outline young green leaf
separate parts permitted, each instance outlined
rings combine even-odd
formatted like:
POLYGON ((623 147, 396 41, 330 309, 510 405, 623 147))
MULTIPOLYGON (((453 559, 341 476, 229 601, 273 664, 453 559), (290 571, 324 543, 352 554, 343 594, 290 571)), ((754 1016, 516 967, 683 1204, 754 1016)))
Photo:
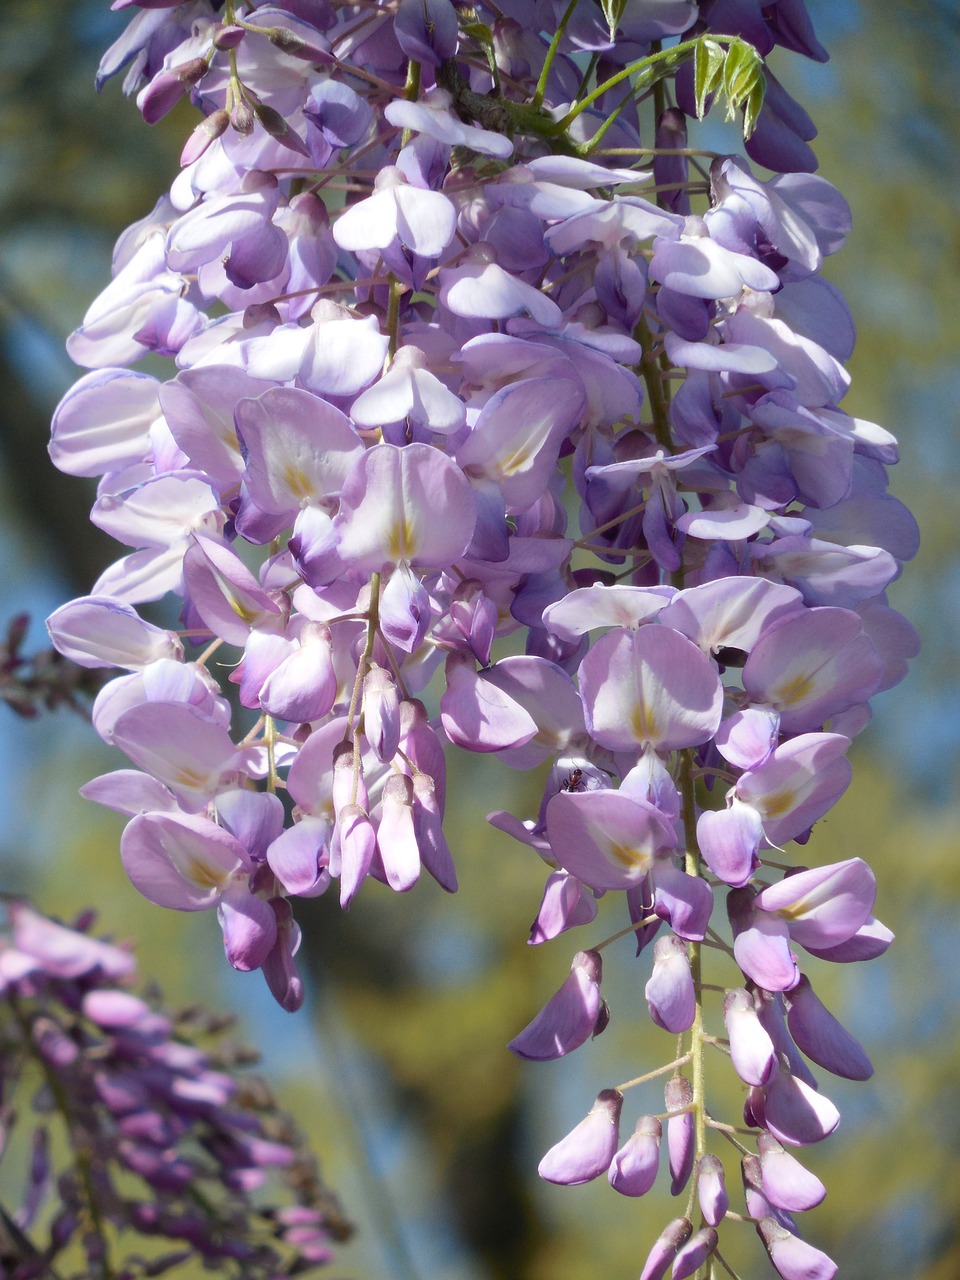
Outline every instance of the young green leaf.
POLYGON ((704 37, 697 44, 694 55, 695 99, 698 119, 703 119, 705 113, 707 96, 720 86, 723 76, 725 53, 722 47, 714 41, 704 37))

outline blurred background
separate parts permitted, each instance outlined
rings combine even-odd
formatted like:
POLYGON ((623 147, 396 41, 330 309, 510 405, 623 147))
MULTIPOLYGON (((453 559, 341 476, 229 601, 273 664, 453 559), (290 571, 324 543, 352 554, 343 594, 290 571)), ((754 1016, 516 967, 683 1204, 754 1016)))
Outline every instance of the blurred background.
MULTIPOLYGON (((675 1204, 657 1191, 637 1203, 616 1196, 603 1182, 567 1189, 538 1182, 536 1161, 587 1112, 596 1092, 668 1060, 672 1039, 649 1024, 642 995, 650 964, 624 940, 605 953, 604 991, 614 1016, 605 1036, 560 1063, 520 1064, 503 1047, 565 978, 572 952, 620 926, 620 917, 604 912, 588 938, 569 937, 537 950, 524 944, 543 889, 540 863, 483 821, 491 806, 533 812, 538 782, 480 757, 452 762, 460 804, 449 816, 449 837, 461 873, 461 892, 450 900, 431 881, 402 899, 371 883, 344 918, 333 900, 298 904, 311 992, 299 1016, 275 1008, 259 975, 236 975, 225 965, 214 919, 162 911, 141 900, 122 875, 117 850, 121 821, 78 798, 79 785, 120 762, 70 710, 27 721, 0 707, 0 888, 31 893, 42 908, 67 918, 92 901, 107 932, 136 939, 142 970, 162 983, 170 1000, 236 1008, 286 1102, 305 1128, 359 1232, 330 1274, 384 1280, 630 1280, 675 1204)), ((904 455, 891 483, 922 524, 922 551, 890 595, 922 632, 923 651, 907 683, 879 698, 873 724, 854 745, 855 784, 813 836, 811 861, 865 856, 880 880, 877 914, 899 935, 895 949, 871 965, 810 968, 821 997, 866 1046, 878 1070, 868 1084, 821 1081, 844 1115, 838 1135, 803 1156, 828 1185, 828 1200, 805 1219, 804 1233, 838 1260, 846 1280, 954 1280, 960 1273, 960 1012, 955 975, 960 961, 960 499, 960 329, 956 298, 960 264, 960 16, 951 0, 905 0, 895 5, 806 0, 819 36, 833 56, 823 67, 783 54, 772 65, 818 122, 820 169, 853 205, 854 235, 828 271, 847 297, 860 329, 847 408, 896 432, 904 455)), ((92 78, 101 53, 126 21, 102 0, 2 0, 0 31, 0 624, 24 609, 34 618, 26 649, 44 646, 43 617, 65 599, 85 592, 115 549, 87 520, 91 491, 50 467, 45 450, 51 409, 77 375, 62 344, 106 279, 115 235, 150 208, 172 177, 189 116, 177 113, 151 131, 113 82, 96 98, 92 78)), ((748 1230, 742 1248, 722 1246, 753 1277, 773 1274, 748 1230)), ((628 1099, 624 1118, 661 1107, 656 1090, 628 1099)))

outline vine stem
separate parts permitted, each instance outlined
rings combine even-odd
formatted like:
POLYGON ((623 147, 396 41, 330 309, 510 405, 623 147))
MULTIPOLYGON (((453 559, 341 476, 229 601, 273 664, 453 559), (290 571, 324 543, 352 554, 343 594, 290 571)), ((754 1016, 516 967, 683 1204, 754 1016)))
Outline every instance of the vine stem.
MULTIPOLYGON (((706 1152, 707 1138, 707 1114, 705 1094, 705 1074, 704 1053, 705 1037, 703 1015, 702 949, 700 942, 690 941, 688 945, 695 996, 695 1012, 690 1034, 690 1046, 689 1050, 695 1132, 695 1165, 706 1152)), ((684 860, 686 874, 701 877, 700 855, 696 836, 695 784, 692 752, 688 750, 682 753, 680 768, 680 786, 685 849, 684 860)), ((695 1192, 695 1185, 691 1190, 691 1197, 695 1192)))

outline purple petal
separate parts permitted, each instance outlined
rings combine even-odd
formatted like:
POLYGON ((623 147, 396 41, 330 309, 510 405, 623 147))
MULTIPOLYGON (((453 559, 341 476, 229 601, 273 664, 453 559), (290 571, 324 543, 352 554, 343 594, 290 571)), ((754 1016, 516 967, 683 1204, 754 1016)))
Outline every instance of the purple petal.
POLYGON ((758 1138, 762 1184, 763 1191, 772 1205, 784 1210, 796 1212, 806 1211, 821 1203, 826 1194, 826 1188, 819 1178, 809 1171, 770 1134, 762 1133, 758 1138))
POLYGON ((218 904, 218 918, 222 929, 226 956, 231 966, 243 972, 258 969, 269 956, 277 939, 276 917, 269 903, 253 895, 239 885, 231 888, 218 904))
POLYGON ((779 883, 763 890, 757 897, 754 904, 763 911, 779 913, 786 919, 792 939, 804 947, 808 943, 823 949, 843 943, 857 932, 870 916, 876 893, 876 880, 870 868, 862 859, 856 858, 787 876, 779 883))
POLYGON ((236 877, 253 869, 246 851, 233 836, 204 817, 152 813, 135 816, 124 830, 120 846, 123 865, 132 883, 143 895, 156 904, 181 910, 202 910, 214 905, 236 877))
POLYGON ((849 1079, 866 1080, 873 1075, 873 1067, 861 1045, 830 1013, 815 994, 806 976, 802 975, 800 981, 787 995, 787 1022, 790 1033, 797 1045, 808 1058, 832 1073, 849 1079))
POLYGON ((764 1090, 758 1121, 782 1142, 791 1145, 806 1145, 825 1139, 839 1125, 840 1115, 832 1102, 803 1081, 782 1070, 764 1090))
POLYGON ((549 801, 546 811, 547 833, 553 853, 559 864, 585 884, 596 890, 628 888, 642 880, 650 869, 657 853, 673 846, 675 837, 671 825, 654 807, 614 791, 578 792, 560 791, 549 801))
POLYGON ((669 1223, 654 1244, 647 1258, 639 1280, 661 1280, 679 1250, 689 1238, 692 1230, 692 1225, 687 1218, 678 1218, 669 1223))
POLYGON ((697 1272, 716 1249, 718 1242, 718 1234, 713 1227, 700 1228, 678 1251, 671 1272, 672 1280, 683 1280, 697 1272))
POLYGON ((754 870, 759 864, 758 851, 763 834, 760 814, 751 806, 733 798, 729 808, 718 811, 707 811, 700 815, 697 824, 697 839, 701 852, 711 871, 726 883, 734 887, 741 887, 749 881, 754 870))
POLYGON ((693 1094, 691 1083, 684 1077, 677 1075, 668 1080, 664 1092, 666 1109, 670 1114, 667 1124, 669 1163, 671 1178, 671 1196, 679 1195, 686 1185, 692 1172, 695 1153, 695 1126, 692 1112, 693 1094))
POLYGON ((673 630, 653 624, 631 631, 611 631, 599 639, 581 663, 579 679, 588 729, 598 742, 615 750, 635 748, 639 744, 649 744, 663 750, 683 749, 707 741, 717 729, 721 718, 723 694, 715 667, 696 646, 673 630))
POLYGON ((601 962, 598 952, 577 952, 572 963, 570 976, 530 1023, 506 1046, 519 1057, 537 1061, 552 1060, 563 1056, 580 1046, 594 1033, 601 1006, 599 987, 601 972, 601 962))

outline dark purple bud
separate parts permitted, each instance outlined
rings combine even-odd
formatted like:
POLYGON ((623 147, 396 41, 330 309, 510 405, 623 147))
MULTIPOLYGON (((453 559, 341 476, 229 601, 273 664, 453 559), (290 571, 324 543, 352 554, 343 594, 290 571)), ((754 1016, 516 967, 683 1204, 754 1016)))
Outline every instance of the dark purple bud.
POLYGON ((445 60, 453 57, 458 47, 458 23, 456 11, 448 0, 401 0, 394 21, 394 29, 397 40, 407 57, 414 61, 435 67, 445 60))
POLYGON ((671 150, 681 150, 687 147, 686 117, 683 112, 675 108, 668 108, 659 116, 655 140, 656 153, 653 164, 655 182, 658 188, 668 188, 659 193, 662 205, 676 213, 686 215, 690 213, 689 197, 684 187, 687 177, 688 159, 684 156, 660 154, 660 149, 671 150))
POLYGON ((853 1080, 867 1080, 873 1073, 873 1067, 861 1045, 830 1013, 815 994, 806 976, 802 975, 800 981, 786 996, 788 1029, 798 1047, 813 1061, 834 1074, 853 1080))
POLYGON ((691 1236, 692 1225, 687 1218, 679 1218, 670 1222, 658 1238, 648 1256, 639 1280, 661 1280, 679 1250, 691 1236))
POLYGON ((724 1165, 716 1155, 706 1154, 697 1162, 697 1188, 699 1204, 704 1218, 709 1225, 716 1226, 722 1221, 729 1207, 729 1200, 725 1187, 724 1165))
POLYGON ((295 152, 309 158, 310 154, 309 150, 295 132, 290 128, 282 115, 272 107, 262 103, 255 103, 252 108, 255 118, 269 135, 295 152))
POLYGON ((670 1115, 667 1124, 669 1163, 671 1175, 671 1194, 675 1196, 681 1193, 688 1181, 692 1170, 695 1151, 694 1117, 690 1109, 693 1103, 693 1091, 691 1082, 678 1074, 667 1081, 665 1088, 665 1106, 670 1115))
POLYGON ((805 1242, 770 1218, 765 1218, 757 1225, 757 1231, 778 1274, 785 1280, 833 1280, 838 1267, 828 1256, 805 1242))
POLYGON ((187 166, 199 158, 216 138, 220 137, 230 125, 230 115, 226 110, 218 109, 196 126, 188 138, 180 157, 180 166, 187 166))
POLYGON ((63 1069, 75 1062, 80 1052, 77 1044, 69 1037, 55 1020, 44 1016, 35 1018, 31 1029, 34 1042, 40 1054, 46 1062, 56 1069, 63 1069))
POLYGON ((233 108, 230 114, 230 123, 233 130, 242 136, 248 136, 252 133, 255 126, 255 115, 249 104, 245 102, 238 102, 233 108))
POLYGON ((244 27, 235 24, 224 24, 217 28, 213 35, 213 44, 216 49, 224 51, 236 48, 244 38, 246 34, 244 27))
POLYGON ((699 1229, 678 1251, 671 1272, 672 1280, 682 1280, 694 1274, 713 1253, 718 1245, 718 1235, 713 1226, 699 1229))
POLYGON ((592 1180, 607 1171, 618 1147, 618 1128, 623 1096, 617 1090, 603 1090, 587 1116, 564 1138, 546 1153, 538 1167, 539 1174, 545 1180, 564 1185, 578 1185, 592 1180))

